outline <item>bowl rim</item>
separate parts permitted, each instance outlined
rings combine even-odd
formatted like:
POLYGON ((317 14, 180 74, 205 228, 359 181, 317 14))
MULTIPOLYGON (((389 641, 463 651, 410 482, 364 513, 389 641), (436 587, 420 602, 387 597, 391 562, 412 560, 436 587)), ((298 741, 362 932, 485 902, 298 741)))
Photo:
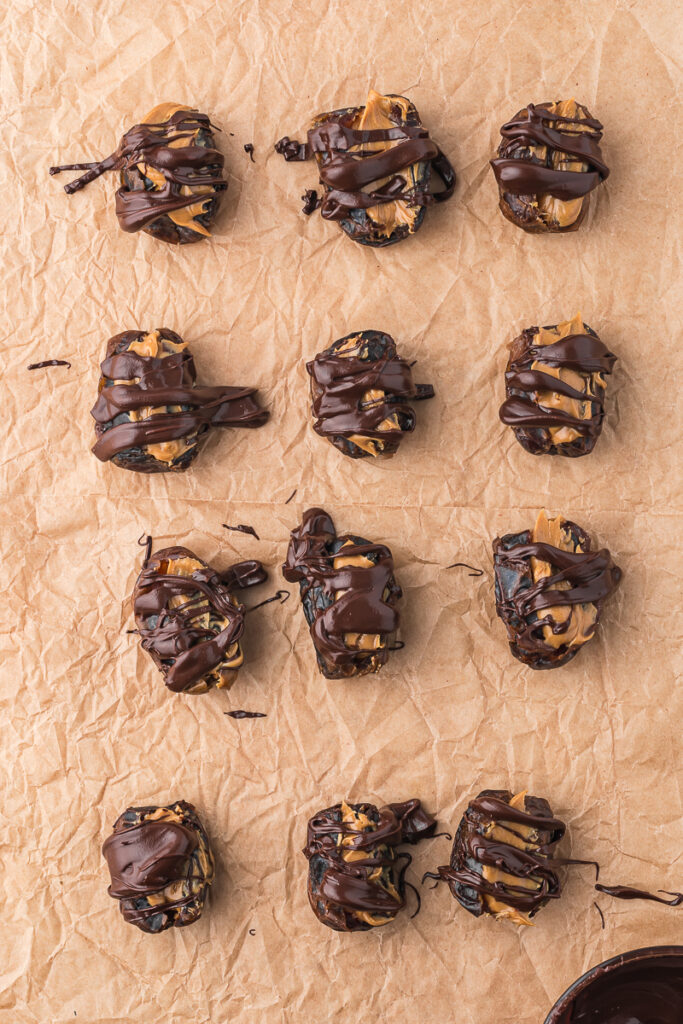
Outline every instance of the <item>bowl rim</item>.
POLYGON ((555 1003, 545 1019, 544 1024, 556 1024, 559 1014, 569 1009, 574 998, 586 989, 598 975, 614 970, 627 963, 637 960, 644 960, 660 956, 667 956, 680 957, 683 961, 683 945, 662 945, 642 947, 618 954, 590 968, 570 985, 562 994, 555 1003))

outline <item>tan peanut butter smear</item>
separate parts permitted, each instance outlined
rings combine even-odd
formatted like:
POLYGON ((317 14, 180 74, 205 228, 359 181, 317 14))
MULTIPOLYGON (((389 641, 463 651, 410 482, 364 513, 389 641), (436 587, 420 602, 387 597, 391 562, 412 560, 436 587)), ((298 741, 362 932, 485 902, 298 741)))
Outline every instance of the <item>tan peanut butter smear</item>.
MULTIPOLYGON (((605 375, 601 373, 581 374, 565 367, 552 367, 540 361, 533 361, 530 370, 540 370, 547 375, 562 381, 578 391, 583 391, 589 399, 596 396, 596 385, 604 388, 606 383, 605 375)), ((591 402, 578 400, 556 392, 542 390, 537 392, 538 405, 548 408, 561 410, 578 420, 590 420, 593 414, 591 402)), ((551 328, 539 328, 538 333, 534 338, 534 346, 545 346, 554 344, 564 338, 583 334, 584 326, 581 314, 577 313, 571 320, 562 322, 551 328)), ((551 426, 547 429, 556 444, 566 443, 582 436, 580 432, 569 426, 551 426)))
MULTIPOLYGON (((128 350, 144 357, 157 358, 162 359, 187 348, 187 342, 183 341, 178 345, 166 338, 163 347, 160 342, 159 330, 144 334, 142 339, 129 343, 128 350)), ((160 462, 170 464, 184 452, 196 446, 198 438, 194 437, 146 445, 145 450, 153 458, 160 462)), ((130 419, 134 422, 142 421, 156 415, 180 411, 181 406, 148 406, 140 409, 134 409, 130 411, 130 419)), ((116 380, 117 384, 139 383, 139 377, 130 381, 116 380)))
MULTIPOLYGON (((541 613, 541 617, 549 616, 558 624, 565 624, 565 628, 560 632, 553 632, 552 626, 544 626, 542 631, 545 643, 554 648, 580 646, 592 637, 597 619, 597 607, 590 603, 575 604, 549 607, 541 613)), ((565 520, 561 515, 549 520, 545 510, 540 510, 532 532, 531 543, 545 543, 564 551, 581 553, 584 548, 579 544, 575 545, 570 533, 565 527, 565 520)), ((532 556, 531 563, 533 579, 535 583, 556 574, 552 564, 532 556)), ((570 589, 571 585, 568 580, 562 580, 549 585, 548 589, 570 589)))
MULTIPOLYGON (((382 95, 371 89, 366 104, 361 113, 352 126, 360 131, 394 128, 396 121, 388 117, 392 107, 398 107, 402 114, 403 119, 407 119, 410 103, 403 97, 382 95)), ((366 209, 366 213, 374 223, 382 236, 389 237, 398 226, 405 225, 412 233, 420 207, 408 204, 405 200, 401 199, 366 209)), ((380 152, 394 148, 400 144, 400 140, 393 141, 389 140, 359 144, 350 148, 348 152, 380 152)), ((420 163, 414 163, 400 172, 407 180, 408 188, 416 187, 419 182, 420 163)), ((361 190, 368 192, 376 191, 392 179, 388 176, 377 180, 366 186, 361 190)))
MULTIPOLYGON (((534 852, 538 850, 538 833, 535 828, 522 824, 512 825, 504 821, 492 821, 485 831, 486 837, 512 846, 525 851, 534 852)), ((492 884, 498 882, 540 892, 541 883, 532 877, 520 878, 500 868, 484 864, 482 868, 482 876, 492 884)), ((518 925, 534 925, 528 913, 512 907, 486 893, 483 898, 490 913, 498 919, 507 919, 518 925)), ((524 811, 526 790, 512 797, 509 807, 524 811)))
MULTIPOLYGON (((380 438, 372 438, 357 434, 350 434, 347 439, 375 458, 384 448, 384 441, 380 438)), ((358 358, 361 350, 362 337, 360 334, 351 338, 334 353, 341 358, 358 358)), ((385 397, 385 391, 374 388, 363 392, 360 404, 361 409, 367 410, 376 405, 381 405, 385 397)), ((376 428, 378 432, 394 431, 400 429, 396 413, 392 413, 378 424, 376 428)), ((386 205, 400 205, 398 203, 386 205)))
MULTIPOLYGON (((376 832, 377 825, 365 814, 356 810, 345 801, 341 801, 342 821, 352 832, 359 833, 376 832)), ((402 900, 391 879, 381 865, 369 872, 368 882, 381 887, 400 905, 402 900)), ((340 844, 343 849, 342 859, 348 863, 366 860, 368 851, 348 849, 354 842, 354 836, 346 834, 340 836, 340 844)), ((393 920, 393 916, 388 916, 373 914, 367 911, 353 910, 353 915, 357 920, 367 923, 373 927, 385 925, 393 920)))
MULTIPOLYGON (((563 201, 549 194, 538 196, 538 207, 541 218, 548 223, 555 223, 562 227, 569 226, 576 221, 581 212, 584 197, 563 201)), ((570 130, 574 134, 588 133, 592 131, 591 126, 580 122, 582 112, 574 98, 550 104, 548 111, 557 118, 553 125, 554 129, 560 131, 570 130), (567 123, 564 118, 576 119, 567 123)), ((558 171, 585 172, 590 168, 588 163, 574 158, 561 150, 552 150, 551 157, 552 168, 558 171)), ((531 147, 531 152, 545 163, 547 152, 547 146, 531 147)), ((581 333, 581 326, 576 333, 581 333)))
MULTIPOLYGON (((193 218, 206 212, 207 205, 214 193, 214 188, 209 185, 182 185, 179 190, 180 195, 184 196, 205 194, 208 198, 190 206, 169 211, 168 216, 176 224, 190 229, 209 238, 212 233, 198 221, 193 218)), ((157 124, 165 124, 177 113, 187 109, 187 105, 167 102, 160 104, 154 108, 142 119, 142 123, 157 124)), ((152 165, 142 162, 137 164, 139 171, 154 184, 155 190, 160 191, 166 188, 167 182, 163 173, 152 165)), ((196 143, 201 127, 196 125, 190 132, 169 140, 167 144, 169 148, 179 148, 196 143)))

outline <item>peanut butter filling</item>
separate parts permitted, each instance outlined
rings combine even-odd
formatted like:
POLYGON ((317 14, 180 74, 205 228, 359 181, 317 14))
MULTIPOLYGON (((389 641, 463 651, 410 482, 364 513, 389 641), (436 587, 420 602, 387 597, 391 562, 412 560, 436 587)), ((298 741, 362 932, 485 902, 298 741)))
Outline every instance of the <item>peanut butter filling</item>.
MULTIPOLYGON (((165 338, 161 339, 158 331, 153 331, 128 345, 128 350, 144 357, 165 358, 187 348, 187 342, 177 344, 165 338)), ((158 461, 170 464, 185 452, 195 446, 197 438, 188 437, 145 446, 145 451, 158 461)), ((131 421, 138 422, 161 414, 180 411, 180 405, 155 407, 149 406, 134 410, 130 410, 128 414, 131 421)), ((138 378, 131 381, 114 381, 114 383, 138 383, 138 378)))
MULTIPOLYGON (((199 234, 210 237, 210 231, 193 218, 206 212, 207 199, 203 199, 194 204, 174 211, 168 212, 167 216, 178 226, 189 228, 199 234)), ((184 104, 167 102, 158 105, 142 119, 142 123, 164 124, 178 111, 190 109, 184 104)), ((156 192, 162 190, 166 185, 166 178, 162 172, 143 162, 137 165, 140 172, 154 184, 156 192)), ((193 186, 182 185, 179 193, 184 196, 206 194, 210 198, 214 191, 211 185, 193 186)), ((170 148, 180 148, 194 143, 198 134, 197 129, 190 138, 184 131, 181 137, 168 140, 166 144, 170 148)))
MULTIPOLYGON (((565 625, 561 632, 554 633, 548 624, 542 629, 544 641, 547 645, 556 649, 562 646, 577 646, 586 642, 593 634, 597 616, 597 607, 591 603, 569 605, 553 606, 543 610, 539 615, 544 618, 549 615, 557 624, 565 625)), ((582 545, 575 546, 570 534, 565 527, 565 520, 561 515, 549 520, 546 511, 542 510, 539 514, 532 532, 531 543, 547 543, 565 551, 574 552, 583 552, 582 545)), ((532 557, 531 566, 534 583, 551 576, 556 572, 548 562, 532 557)), ((551 585, 550 589, 571 589, 569 581, 563 580, 551 585)))
MULTIPOLYGON (((376 830, 376 823, 372 822, 366 814, 355 810, 345 801, 341 801, 342 821, 349 829, 357 833, 376 830)), ((379 866, 371 871, 368 877, 369 881, 378 884, 397 901, 397 905, 401 903, 401 899, 392 882, 382 877, 383 868, 379 866)), ((372 926, 380 926, 388 923, 392 918, 373 914, 365 911, 355 910, 351 912, 355 918, 372 926)), ((345 849, 342 855, 343 860, 350 862, 366 859, 368 855, 367 851, 361 850, 345 849)), ((341 847, 351 847, 354 841, 352 835, 346 835, 341 838, 341 847)))
MULTIPOLYGON (((363 113, 354 121, 352 128, 359 130, 391 129, 397 125, 389 116, 392 108, 399 107, 403 116, 407 116, 410 105, 404 97, 384 96, 371 89, 363 113)), ((404 200, 400 199, 367 209, 367 214, 376 226, 379 234, 388 238, 398 226, 407 225, 411 233, 414 229, 415 221, 419 212, 419 207, 410 205, 404 200)), ((378 152, 393 148, 400 144, 400 140, 360 144, 350 147, 349 152, 378 152)), ((399 173, 406 177, 409 189, 417 185, 419 173, 419 164, 415 163, 399 173)), ((373 192, 388 182, 390 178, 385 177, 366 187, 364 191, 373 192)))
MULTIPOLYGON (((380 439, 367 437, 353 434, 347 439, 372 456, 376 457, 384 450, 384 442, 380 439)), ((358 358, 362 345, 362 337, 358 335, 348 339, 345 344, 335 351, 335 356, 343 358, 358 358)), ((373 404, 380 404, 385 399, 385 391, 376 389, 371 389, 363 393, 361 404, 366 408, 373 404)), ((377 428, 380 432, 399 429, 397 414, 393 413, 381 422, 377 428)))
MULTIPOLYGON (((347 647, 359 650, 371 651, 382 649, 385 645, 380 634, 344 633, 344 641, 347 647)), ((374 563, 364 555, 342 556, 337 555, 332 562, 335 570, 348 566, 371 567, 374 563)), ((348 592, 346 590, 335 591, 335 601, 348 592)), ((348 546, 353 546, 353 541, 347 539, 340 550, 348 546)))
MULTIPOLYGON (((244 657, 239 642, 235 641, 227 650, 223 659, 204 679, 185 692, 196 694, 205 692, 210 689, 209 681, 215 681, 216 688, 228 688, 234 680, 237 671, 243 663, 244 657)), ((195 571, 206 568, 204 564, 195 559, 185 557, 167 561, 163 570, 166 574, 190 577, 195 571)), ((226 619, 217 615, 211 609, 201 615, 193 618, 193 626, 210 630, 216 634, 223 631, 229 625, 226 619)), ((199 592, 189 596, 179 595, 170 598, 169 609, 179 609, 187 605, 192 605, 197 599, 199 592)), ((237 607, 238 601, 231 595, 231 603, 237 607)))
MULTIPOLYGON (((540 217, 545 222, 565 227, 574 223, 580 215, 585 196, 569 201, 562 201, 548 194, 538 196, 538 208, 540 217)), ((550 114, 556 115, 557 119, 553 126, 557 130, 578 133, 591 132, 590 126, 563 122, 562 118, 580 118, 582 113, 575 99, 553 103, 548 108, 550 114)), ((583 172, 589 169, 587 162, 579 161, 560 150, 553 150, 551 158, 554 170, 583 172)), ((546 160, 547 146, 531 146, 530 151, 542 161, 546 160)))
MULTIPOLYGON (((588 399, 595 395, 597 386, 605 386, 605 375, 599 372, 585 374, 563 367, 552 367, 535 360, 531 365, 531 370, 540 370, 545 374, 568 384, 575 389, 584 392, 588 399)), ((538 391, 537 398, 539 405, 551 409, 558 409, 580 420, 589 420, 592 415, 592 405, 590 400, 582 401, 550 391, 538 391)), ((569 336, 586 333, 581 315, 577 313, 572 319, 561 323, 552 328, 540 328, 533 340, 534 346, 544 346, 553 344, 569 336)), ((556 444, 568 443, 582 436, 579 431, 567 426, 549 426, 548 432, 556 444)))
MULTIPOLYGON (((536 830, 528 826, 510 823, 508 828, 504 822, 492 822, 485 832, 487 838, 505 843, 518 849, 535 853, 538 849, 538 834, 536 830)), ((491 883, 499 882, 508 885, 535 891, 540 890, 542 884, 531 877, 521 878, 489 865, 482 865, 482 876, 491 883)), ((487 908, 497 919, 507 919, 518 925, 532 926, 533 922, 526 913, 508 905, 485 893, 483 898, 487 908)), ((524 811, 526 790, 514 796, 510 803, 510 807, 524 811)))

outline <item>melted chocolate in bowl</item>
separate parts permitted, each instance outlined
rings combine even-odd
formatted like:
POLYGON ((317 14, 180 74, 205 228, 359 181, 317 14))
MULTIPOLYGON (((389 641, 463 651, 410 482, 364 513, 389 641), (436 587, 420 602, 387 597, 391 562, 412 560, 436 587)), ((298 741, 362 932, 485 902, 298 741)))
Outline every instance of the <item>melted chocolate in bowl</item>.
POLYGON ((544 1024, 680 1024, 683 1020, 683 946, 658 946, 629 951, 594 967, 575 982, 560 998, 546 1019, 544 1024))

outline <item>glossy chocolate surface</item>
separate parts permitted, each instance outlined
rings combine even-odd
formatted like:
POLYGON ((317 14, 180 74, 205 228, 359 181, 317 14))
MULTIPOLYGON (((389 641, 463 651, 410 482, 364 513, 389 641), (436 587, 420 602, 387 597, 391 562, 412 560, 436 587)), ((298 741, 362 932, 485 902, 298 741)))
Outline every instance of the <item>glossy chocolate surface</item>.
POLYGON ((548 669, 564 665, 578 654, 584 641, 593 637, 605 601, 613 594, 621 578, 621 570, 614 564, 608 549, 591 550, 591 537, 576 524, 564 519, 565 529, 573 541, 574 551, 563 550, 551 544, 534 542, 530 530, 497 538, 493 541, 496 610, 506 627, 511 651, 517 659, 535 669, 548 669), (592 605, 593 620, 580 644, 560 643, 555 648, 544 639, 544 628, 561 638, 568 621, 559 621, 547 610, 574 606, 585 609, 592 605), (532 559, 543 561, 551 567, 550 575, 534 581, 532 559))
POLYGON ((376 331, 353 332, 337 341, 306 365, 311 379, 312 408, 315 432, 327 439, 344 454, 352 458, 362 458, 391 455, 397 451, 404 436, 415 429, 416 414, 409 402, 434 397, 434 388, 413 383, 411 364, 398 356, 394 341, 389 335, 376 331))
POLYGON ((102 848, 110 873, 109 895, 118 901, 124 919, 144 931, 156 933, 172 926, 178 927, 190 924, 200 916, 204 904, 206 889, 213 879, 213 862, 206 835, 193 806, 183 800, 168 806, 129 807, 115 822, 113 833, 105 841, 102 848))
POLYGON ((142 647, 149 652, 164 678, 166 686, 173 692, 204 692, 214 686, 222 687, 230 684, 243 659, 239 645, 245 624, 245 607, 237 602, 232 593, 235 588, 241 589, 264 582, 268 576, 259 561, 241 561, 220 574, 185 547, 169 547, 156 552, 146 560, 135 586, 133 597, 134 612, 142 647), (181 567, 185 570, 181 575, 176 569, 181 567))
POLYGON ((413 843, 433 835, 437 822, 423 810, 419 800, 414 799, 403 803, 391 804, 379 809, 373 804, 338 804, 317 813, 308 821, 307 840, 303 852, 309 863, 308 895, 311 906, 318 920, 335 930, 350 931, 366 930, 389 923, 405 905, 405 872, 411 860, 410 854, 395 852, 400 843, 413 843))
POLYGON ((375 672, 386 662, 390 648, 389 638, 398 628, 399 616, 394 607, 402 593, 394 578, 392 557, 389 548, 348 534, 338 536, 333 521, 323 509, 313 508, 305 512, 301 524, 291 532, 286 561, 282 568, 284 578, 289 582, 299 582, 301 599, 321 670, 327 678, 341 678, 375 672), (371 646, 361 646, 365 642, 371 646))
POLYGON ((257 404, 255 387, 198 386, 193 355, 180 336, 166 328, 160 328, 153 332, 129 331, 116 335, 108 341, 105 358, 101 365, 101 377, 98 398, 92 410, 97 440, 92 451, 101 462, 111 460, 122 468, 148 473, 185 471, 198 453, 200 442, 212 427, 257 428, 267 421, 269 413, 257 404), (130 350, 130 346, 145 345, 152 338, 158 349, 156 356, 146 355, 130 350))
POLYGON ((679 1024, 683 1019, 683 946, 647 947, 625 953, 593 968, 573 985, 560 999, 547 1018, 545 1024, 679 1024))
MULTIPOLYGON (((285 136, 274 147, 287 161, 316 159, 324 192, 320 208, 323 219, 338 221, 345 232, 355 241, 377 247, 392 244, 415 232, 421 224, 426 206, 451 198, 455 187, 455 173, 449 161, 429 136, 414 105, 404 97, 389 95, 381 98, 391 103, 389 118, 392 127, 361 129, 353 127, 362 120, 365 107, 346 108, 320 114, 314 120, 304 145, 285 136), (398 224, 386 234, 379 230, 367 211, 398 200, 405 202, 417 212, 413 224, 398 224), (432 171, 441 179, 444 189, 435 193, 431 188, 432 171), (376 147, 382 143, 392 143, 389 147, 376 147)), ((305 213, 313 212, 319 203, 306 193, 305 213)), ((370 93, 369 102, 378 94, 370 93)))
POLYGON ((528 328, 513 342, 505 375, 506 398, 499 410, 500 421, 512 427, 519 443, 530 453, 580 457, 592 451, 601 432, 604 418, 605 387, 602 383, 604 376, 611 373, 616 359, 594 332, 584 324, 587 333, 570 335, 552 344, 535 345, 534 341, 540 330, 536 327, 528 328), (572 371, 583 379, 583 389, 578 389, 547 370, 572 371), (556 428, 567 428, 580 436, 561 441, 556 428), (545 405, 539 395, 551 395, 556 407, 545 405), (558 407, 557 395, 569 399, 568 409, 558 407))

